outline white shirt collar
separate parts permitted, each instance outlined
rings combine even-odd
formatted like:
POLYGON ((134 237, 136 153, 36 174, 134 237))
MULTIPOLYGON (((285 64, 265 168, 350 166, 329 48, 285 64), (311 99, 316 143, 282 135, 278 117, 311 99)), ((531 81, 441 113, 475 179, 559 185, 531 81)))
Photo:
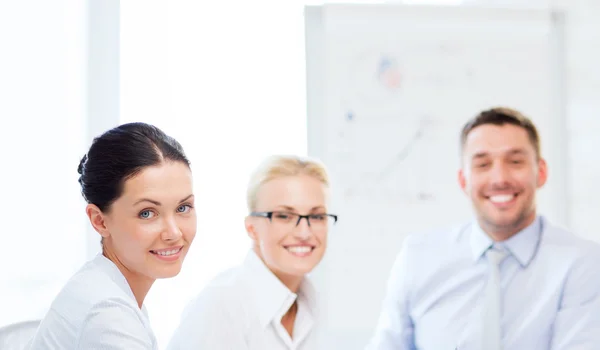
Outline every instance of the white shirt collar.
POLYGON ((289 290, 269 269, 252 249, 248 254, 243 264, 250 278, 250 285, 259 309, 259 319, 263 328, 267 327, 273 321, 279 322, 282 316, 287 312, 297 298, 299 307, 306 307, 313 318, 316 306, 315 289, 310 281, 306 276, 303 280, 297 294, 289 290))
POLYGON ((545 219, 539 215, 531 224, 511 237, 507 240, 500 243, 494 243, 490 237, 485 233, 475 219, 473 222, 470 238, 470 243, 474 261, 477 261, 491 245, 499 246, 506 250, 518 260, 522 267, 526 267, 533 259, 537 250, 540 241, 545 219))

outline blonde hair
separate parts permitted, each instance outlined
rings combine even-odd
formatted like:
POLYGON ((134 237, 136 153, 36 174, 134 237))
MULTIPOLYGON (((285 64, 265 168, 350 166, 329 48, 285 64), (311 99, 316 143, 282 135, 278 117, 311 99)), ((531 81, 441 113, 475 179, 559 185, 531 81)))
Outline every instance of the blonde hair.
POLYGON ((249 212, 256 210, 257 195, 262 185, 274 179, 289 176, 293 176, 304 175, 312 177, 324 184, 328 188, 330 185, 328 172, 322 162, 314 158, 289 155, 275 155, 264 160, 254 172, 250 180, 247 191, 247 204, 249 212))

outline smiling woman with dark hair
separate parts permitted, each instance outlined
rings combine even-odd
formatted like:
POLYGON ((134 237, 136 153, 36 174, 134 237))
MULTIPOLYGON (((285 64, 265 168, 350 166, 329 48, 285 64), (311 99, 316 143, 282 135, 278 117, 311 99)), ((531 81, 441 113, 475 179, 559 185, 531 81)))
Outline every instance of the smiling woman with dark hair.
POLYGON ((185 256, 196 234, 196 217, 190 165, 179 143, 154 126, 141 123, 130 123, 111 129, 94 140, 87 154, 81 161, 78 169, 82 194, 87 203, 86 212, 92 226, 101 236, 102 253, 84 265, 68 282, 53 302, 30 345, 30 349, 40 350, 49 349, 158 349, 143 302, 155 279, 174 277, 179 273, 185 256))

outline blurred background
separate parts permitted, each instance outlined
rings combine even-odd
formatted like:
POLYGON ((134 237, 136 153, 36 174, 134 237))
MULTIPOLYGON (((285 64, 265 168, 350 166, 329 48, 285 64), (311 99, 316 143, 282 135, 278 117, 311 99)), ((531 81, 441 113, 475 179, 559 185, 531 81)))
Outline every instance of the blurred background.
POLYGON ((241 262, 250 246, 243 227, 246 183, 255 166, 266 156, 277 153, 309 155, 321 158, 332 172, 334 196, 331 211, 340 215, 340 222, 331 233, 328 254, 313 276, 324 302, 330 348, 362 349, 375 326, 391 264, 407 233, 458 223, 470 218, 470 207, 457 186, 458 134, 463 123, 483 109, 502 104, 521 110, 540 127, 543 154, 549 160, 550 180, 539 196, 540 211, 555 223, 569 227, 583 236, 600 242, 597 218, 600 202, 595 189, 600 170, 597 159, 600 100, 600 0, 299 1, 73 0, 4 0, 0 2, 0 149, 2 153, 0 180, 0 326, 42 317, 54 296, 73 273, 100 250, 100 239, 87 222, 75 172, 93 137, 123 122, 140 121, 153 123, 180 141, 192 162, 199 225, 197 237, 179 277, 156 282, 146 301, 159 344, 164 347, 179 321, 184 306, 216 274, 241 262))

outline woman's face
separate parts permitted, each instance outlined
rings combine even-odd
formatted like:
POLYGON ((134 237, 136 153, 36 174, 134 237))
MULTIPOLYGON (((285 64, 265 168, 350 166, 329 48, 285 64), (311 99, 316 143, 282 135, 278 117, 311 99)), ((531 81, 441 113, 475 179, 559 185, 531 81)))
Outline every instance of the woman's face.
POLYGON ((268 215, 272 217, 249 216, 246 220, 246 228, 255 245, 255 250, 268 267, 277 275, 281 277, 301 277, 310 272, 321 261, 326 249, 328 231, 333 219, 325 215, 327 211, 327 188, 323 183, 312 177, 302 175, 277 178, 262 185, 257 194, 257 199, 255 215, 268 215), (299 220, 299 215, 309 215, 310 225, 306 218, 299 220))
POLYGON ((92 223, 104 238, 104 249, 107 256, 118 261, 117 265, 121 265, 131 272, 153 279, 173 277, 180 272, 183 261, 196 234, 196 213, 194 209, 194 201, 191 170, 184 163, 168 161, 156 166, 148 167, 132 178, 125 181, 122 195, 112 204, 108 212, 95 217, 91 216, 92 223))

